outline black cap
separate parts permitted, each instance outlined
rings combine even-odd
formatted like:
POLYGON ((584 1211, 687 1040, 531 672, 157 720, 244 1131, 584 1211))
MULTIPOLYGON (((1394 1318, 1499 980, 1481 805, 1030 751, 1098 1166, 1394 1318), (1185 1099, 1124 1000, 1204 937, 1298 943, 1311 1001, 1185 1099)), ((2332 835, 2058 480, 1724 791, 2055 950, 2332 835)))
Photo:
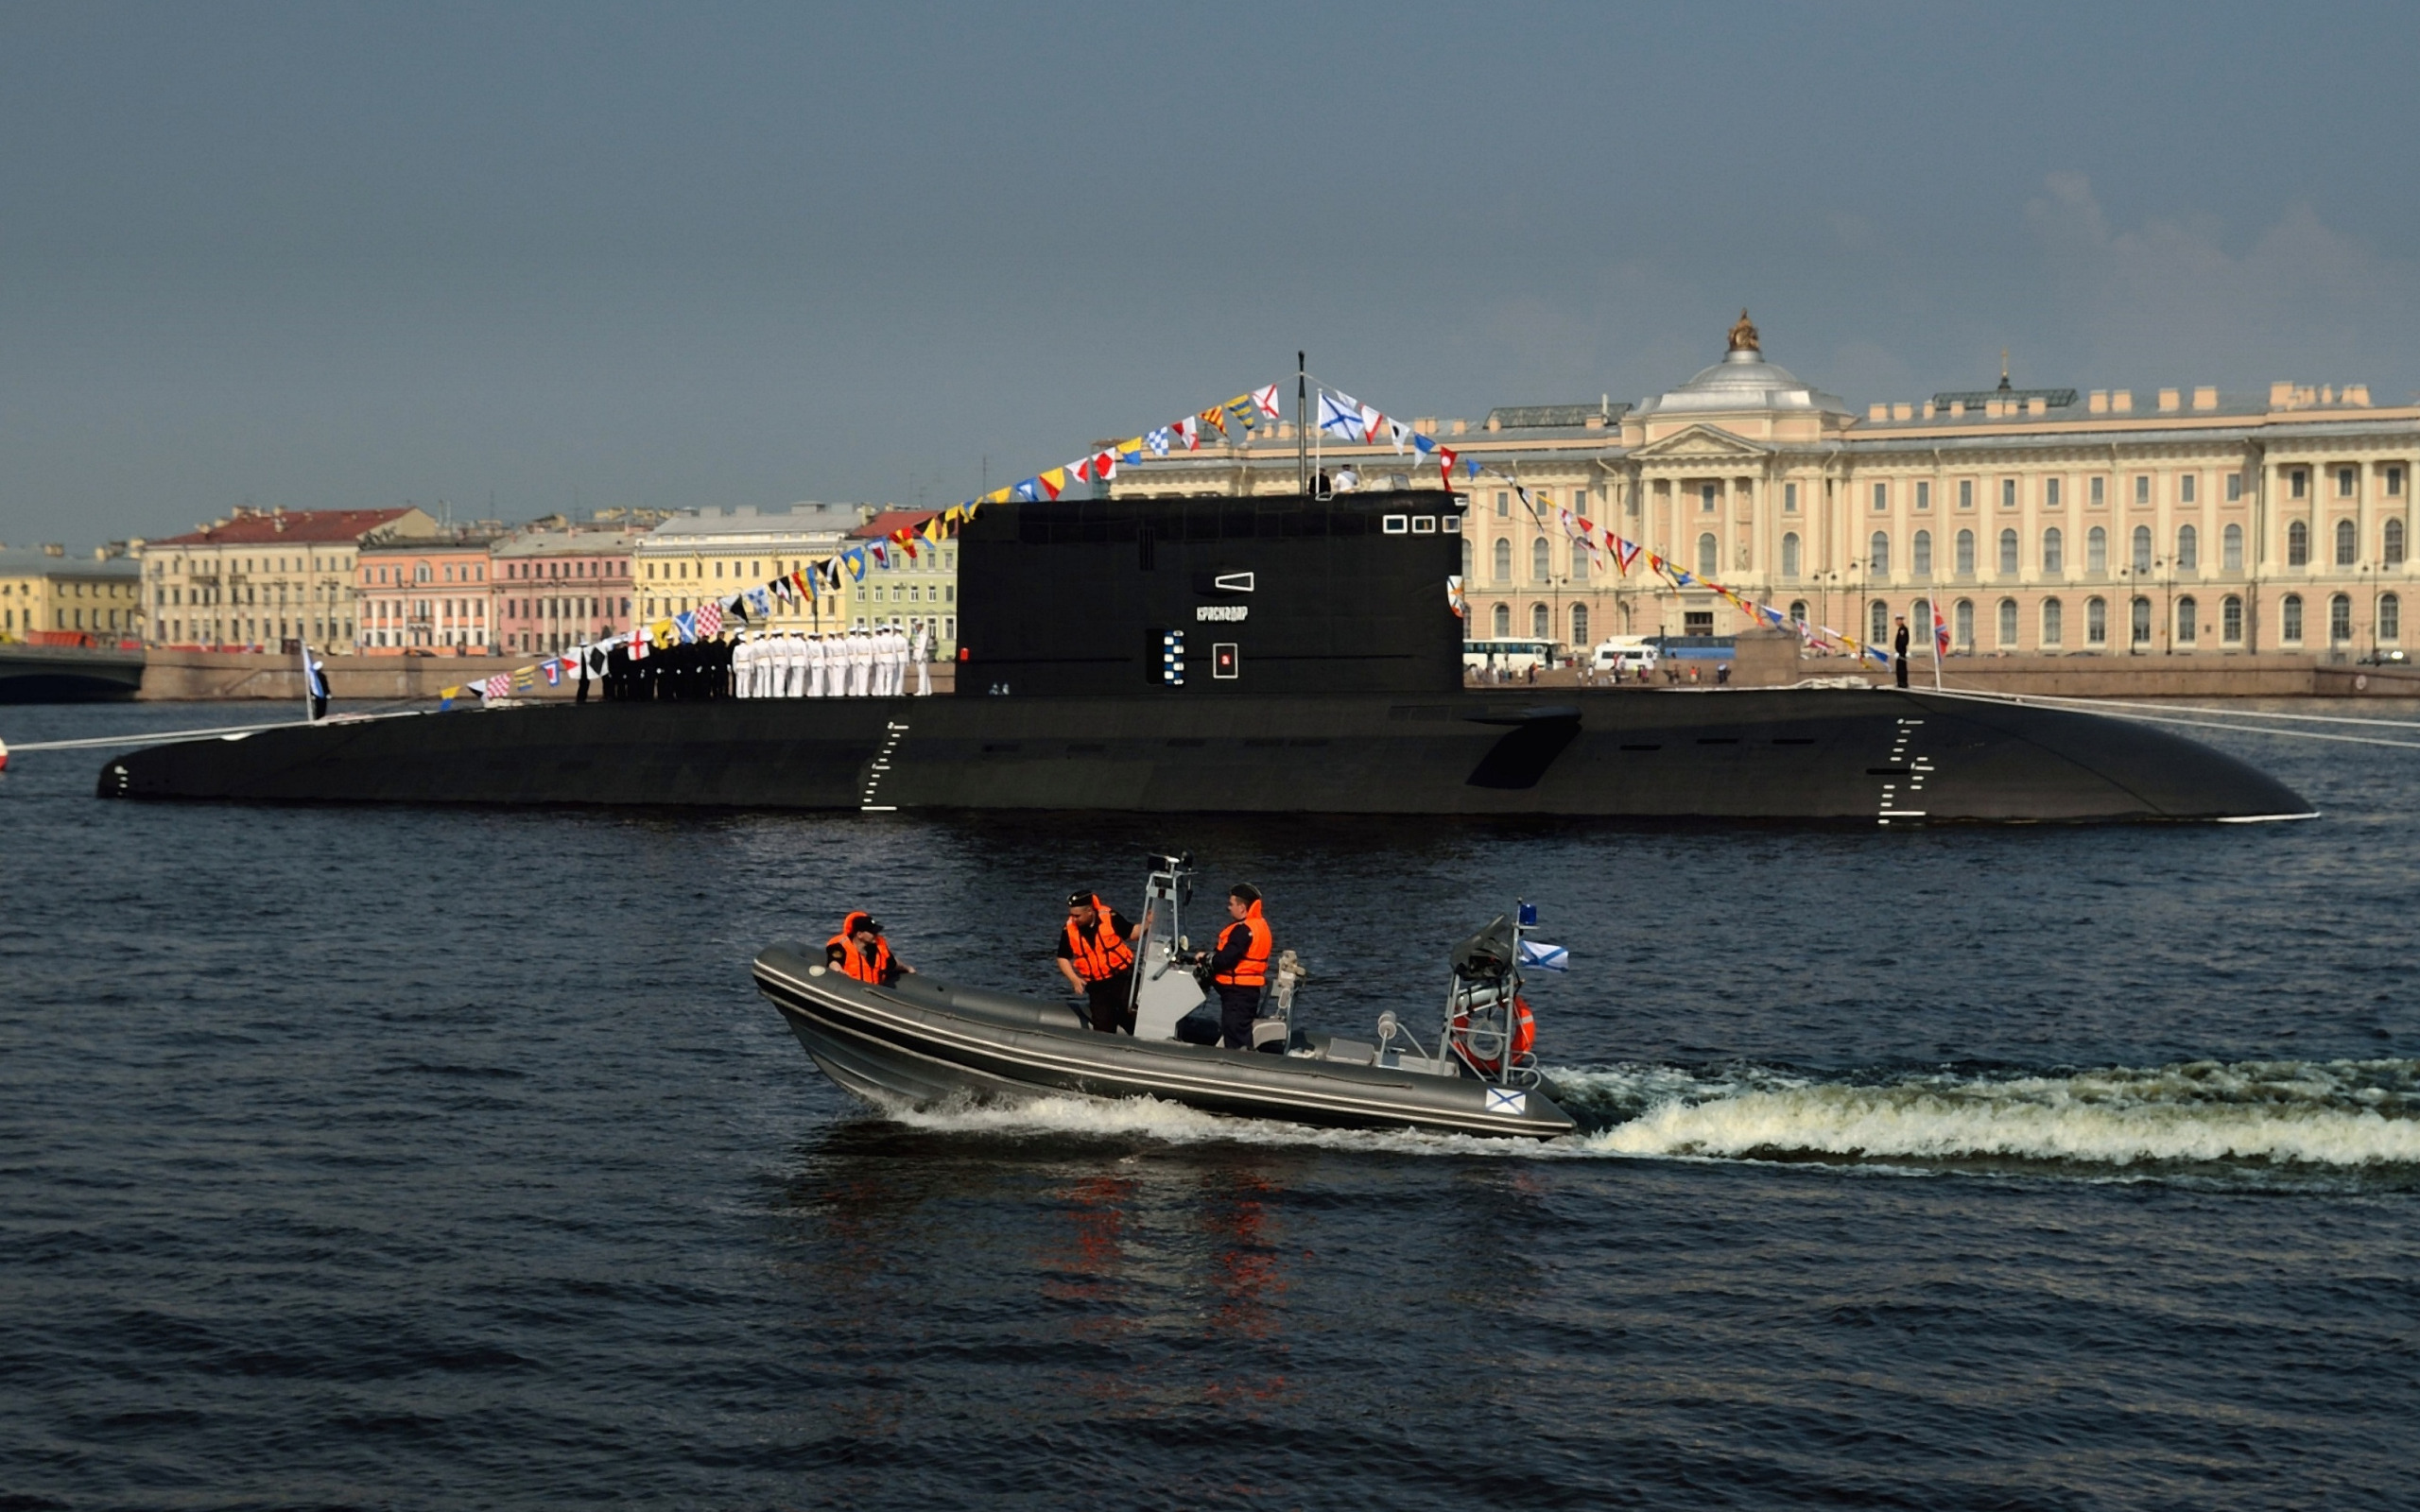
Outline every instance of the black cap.
POLYGON ((868 918, 861 922, 859 927, 860 931, 879 936, 884 933, 884 926, 877 920, 868 918))
POLYGON ((1069 894, 1067 903, 1068 907, 1084 906, 1091 906, 1094 902, 1097 893, 1090 889, 1077 889, 1069 894))

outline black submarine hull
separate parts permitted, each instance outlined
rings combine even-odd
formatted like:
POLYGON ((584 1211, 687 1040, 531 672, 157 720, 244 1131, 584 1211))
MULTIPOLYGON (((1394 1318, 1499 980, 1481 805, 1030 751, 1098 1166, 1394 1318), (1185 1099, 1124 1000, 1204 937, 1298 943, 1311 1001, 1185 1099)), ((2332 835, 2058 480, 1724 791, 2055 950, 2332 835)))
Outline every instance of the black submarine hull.
POLYGON ((1621 819, 1834 822, 1865 825, 2254 820, 2308 816, 2309 804, 2277 781, 2229 755, 2154 728, 2100 715, 1881 688, 1714 691, 1476 690, 1446 696, 1269 696, 1186 701, 1044 696, 549 705, 359 720, 168 744, 112 758, 100 772, 99 796, 138 799, 632 805, 862 811, 978 810, 1592 816, 1621 819))

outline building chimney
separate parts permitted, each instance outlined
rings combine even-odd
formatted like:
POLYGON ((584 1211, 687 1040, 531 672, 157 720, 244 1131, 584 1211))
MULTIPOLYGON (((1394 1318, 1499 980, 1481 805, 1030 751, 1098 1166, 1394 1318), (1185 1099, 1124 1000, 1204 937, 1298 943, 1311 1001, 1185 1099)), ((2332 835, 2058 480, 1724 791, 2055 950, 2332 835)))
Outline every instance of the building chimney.
POLYGON ((2091 390, 2088 396, 2088 412, 2095 415, 2107 413, 2109 408, 2109 395, 2107 390, 2091 390))
POLYGON ((2215 410, 2218 406, 2218 391, 2215 387, 2204 386, 2194 388, 2192 398, 2192 408, 2198 411, 2206 411, 2215 410))
POLYGON ((2158 390, 2158 408, 2165 413, 2176 412, 2181 406, 2181 393, 2179 389, 2171 387, 2165 387, 2158 390))
POLYGON ((2290 381, 2272 382, 2269 393, 2269 408, 2279 409, 2292 407, 2295 386, 2290 381))
POLYGON ((2111 409, 2115 413, 2122 414, 2131 413, 2133 405, 2132 394, 2130 389, 2112 390, 2110 397, 2111 409))

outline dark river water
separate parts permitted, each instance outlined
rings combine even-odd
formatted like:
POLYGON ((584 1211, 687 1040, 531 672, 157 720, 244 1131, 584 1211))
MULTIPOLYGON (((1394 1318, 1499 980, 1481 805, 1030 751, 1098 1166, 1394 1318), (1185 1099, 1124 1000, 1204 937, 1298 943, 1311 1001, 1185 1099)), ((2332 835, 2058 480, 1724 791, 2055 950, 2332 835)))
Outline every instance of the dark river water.
MULTIPOLYGON (((1879 833, 1437 823, 136 806, 89 797, 103 753, 20 754, 0 793, 0 1508, 292 1506, 1441 1507, 1500 1506, 2352 1507, 2420 1504, 2411 1456, 2420 1412, 2420 751, 2217 736, 2291 781, 2326 813, 2319 822, 2237 827, 1879 833), (1247 1125, 1146 1104, 875 1113, 826 1082, 747 979, 752 951, 873 907, 908 961, 955 978, 1040 990, 1067 888, 1136 898, 1145 846, 1190 848, 1215 884, 1250 878, 1316 973, 1299 1010, 1313 1024, 1364 1029, 1383 1006, 1433 1012, 1450 940, 1526 895, 1574 966, 1533 986, 1543 1054, 1589 1131, 1545 1148, 1247 1125)), ((11 742, 229 721, 229 706, 0 710, 11 742)))

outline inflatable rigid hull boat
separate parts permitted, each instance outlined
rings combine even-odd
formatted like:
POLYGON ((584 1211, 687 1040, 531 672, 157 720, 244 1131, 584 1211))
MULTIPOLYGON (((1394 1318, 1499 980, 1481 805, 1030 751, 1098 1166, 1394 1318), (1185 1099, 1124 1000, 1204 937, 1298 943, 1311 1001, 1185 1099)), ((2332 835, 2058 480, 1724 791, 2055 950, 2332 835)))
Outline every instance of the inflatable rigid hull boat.
POLYGON ((1391 1064, 1372 1045, 1317 1034, 1301 1035, 1301 1054, 1274 1055, 1097 1033, 1065 1004, 959 986, 920 974, 877 988, 822 965, 821 949, 781 942, 755 957, 753 977, 821 1069, 842 1088, 879 1105, 927 1104, 966 1097, 994 1101, 1063 1093, 1104 1098, 1151 1097, 1218 1113, 1353 1128, 1410 1128, 1486 1136, 1554 1137, 1574 1131, 1573 1121, 1537 1089, 1500 1090, 1473 1076, 1424 1074, 1391 1064))
POLYGON ((1501 918, 1459 948, 1434 1054, 1391 1012, 1381 1015, 1374 1040, 1305 1031, 1292 1024, 1293 985, 1301 971, 1290 951, 1282 957, 1250 1051, 1185 1042, 1179 1025, 1205 1003, 1186 949, 1180 913, 1191 891, 1186 868, 1167 858, 1150 884, 1136 969, 1132 1032, 1096 1032, 1069 1003, 982 989, 911 973, 885 986, 860 981, 825 963, 823 949, 792 942, 774 943, 754 957, 752 977, 821 1069, 843 1088, 882 1107, 1073 1094, 1110 1099, 1150 1097, 1220 1114, 1364 1129, 1411 1129, 1495 1137, 1552 1138, 1576 1129, 1536 1068, 1529 1005, 1518 997, 1520 931, 1501 918))

